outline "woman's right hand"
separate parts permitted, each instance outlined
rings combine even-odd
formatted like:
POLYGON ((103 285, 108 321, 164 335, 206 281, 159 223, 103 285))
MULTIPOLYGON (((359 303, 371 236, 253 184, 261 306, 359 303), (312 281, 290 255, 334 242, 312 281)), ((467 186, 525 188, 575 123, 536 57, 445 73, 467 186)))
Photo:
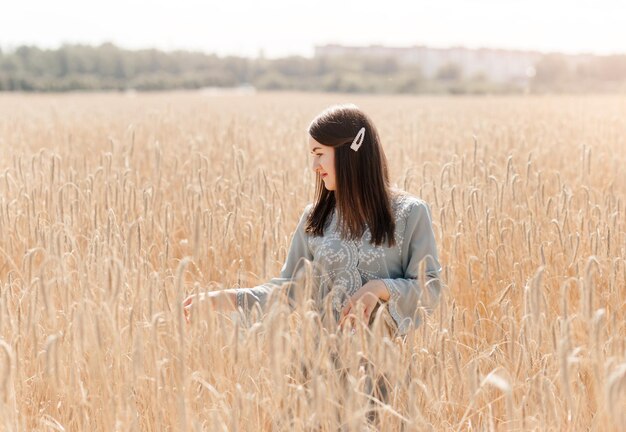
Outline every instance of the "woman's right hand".
POLYGON ((183 310, 185 319, 187 323, 190 323, 190 310, 193 303, 198 301, 202 301, 209 297, 210 292, 201 292, 203 293, 193 294, 188 296, 183 302, 183 310))
POLYGON ((203 301, 210 301, 212 309, 224 312, 237 310, 236 303, 236 289, 226 289, 224 290, 210 291, 189 295, 183 302, 183 309, 185 318, 188 324, 190 321, 190 316, 192 305, 195 303, 203 301))

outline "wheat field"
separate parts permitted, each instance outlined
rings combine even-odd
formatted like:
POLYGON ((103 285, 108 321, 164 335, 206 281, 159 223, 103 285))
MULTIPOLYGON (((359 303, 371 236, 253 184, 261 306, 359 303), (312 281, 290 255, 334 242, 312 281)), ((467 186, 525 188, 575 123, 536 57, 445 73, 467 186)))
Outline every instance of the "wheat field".
POLYGON ((626 97, 611 96, 425 97, 271 93, 241 95, 183 92, 162 94, 0 95, 0 429, 8 431, 203 431, 403 430, 466 431, 516 430, 593 431, 626 430, 626 97), (305 133, 311 119, 327 105, 353 101, 373 117, 390 163, 392 182, 430 203, 446 288, 439 306, 407 340, 383 338, 364 332, 350 338, 320 327, 317 313, 306 303, 293 312, 277 306, 265 318, 228 316, 200 307, 186 324, 180 302, 192 292, 258 284, 278 275, 300 214, 313 197, 314 178, 305 133), (365 358, 387 379, 391 390, 386 404, 367 397, 368 370, 360 365, 365 358), (347 372, 343 380, 329 359, 331 349, 339 350, 347 372), (366 421, 370 408, 378 414, 377 426, 366 421))

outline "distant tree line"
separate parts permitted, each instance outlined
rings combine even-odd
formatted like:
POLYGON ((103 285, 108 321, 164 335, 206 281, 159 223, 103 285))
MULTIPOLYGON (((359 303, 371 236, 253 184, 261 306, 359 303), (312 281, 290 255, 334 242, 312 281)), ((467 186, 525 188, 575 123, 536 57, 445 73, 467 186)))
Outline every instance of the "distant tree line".
POLYGON ((535 66, 536 74, 527 82, 498 83, 489 81, 483 74, 465 78, 461 69, 455 64, 443 65, 434 78, 426 78, 418 65, 410 66, 401 64, 394 57, 316 57, 311 59, 297 56, 276 59, 224 57, 198 52, 181 51, 165 52, 153 49, 127 50, 106 43, 96 47, 83 45, 65 45, 57 49, 48 50, 30 46, 22 46, 8 52, 0 52, 0 91, 47 92, 105 90, 123 91, 130 90, 146 91, 176 89, 197 89, 209 87, 235 87, 245 85, 262 90, 293 90, 368 93, 451 93, 462 94, 536 92, 626 91, 626 55, 599 57, 573 68, 563 55, 546 55, 535 66))

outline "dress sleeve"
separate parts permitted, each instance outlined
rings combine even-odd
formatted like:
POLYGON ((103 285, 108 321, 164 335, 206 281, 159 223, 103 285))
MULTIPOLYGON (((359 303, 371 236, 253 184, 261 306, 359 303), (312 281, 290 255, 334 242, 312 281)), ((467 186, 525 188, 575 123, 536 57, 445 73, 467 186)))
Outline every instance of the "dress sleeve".
POLYGON ((306 206, 295 231, 292 237, 286 260, 280 272, 279 277, 272 278, 267 282, 251 288, 239 288, 235 289, 238 309, 240 307, 247 315, 254 307, 257 303, 263 310, 271 292, 282 287, 286 283, 291 281, 303 265, 305 260, 313 261, 313 256, 309 248, 305 231, 306 220, 312 207, 312 203, 306 206))
POLYGON ((421 320, 418 310, 421 306, 430 313, 439 300, 441 286, 439 275, 441 271, 432 225, 432 220, 429 206, 423 202, 419 202, 411 208, 407 220, 404 240, 402 247, 402 260, 404 272, 404 278, 394 278, 382 279, 391 294, 388 303, 389 312, 398 326, 398 335, 405 335, 411 325, 415 328, 419 325, 421 320), (424 261, 424 283, 427 290, 425 295, 421 286, 419 273, 421 261, 424 261))

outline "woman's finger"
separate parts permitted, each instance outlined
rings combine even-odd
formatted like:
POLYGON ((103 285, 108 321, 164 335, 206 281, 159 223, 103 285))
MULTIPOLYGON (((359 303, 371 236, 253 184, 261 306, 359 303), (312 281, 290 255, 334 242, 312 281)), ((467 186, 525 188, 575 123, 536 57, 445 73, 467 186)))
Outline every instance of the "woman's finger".
POLYGON ((346 317, 349 313, 351 309, 352 306, 351 303, 348 303, 344 308, 342 311, 341 316, 342 319, 346 317))
POLYGON ((188 306, 193 302, 194 296, 192 295, 186 298, 183 303, 183 306, 188 306))
POLYGON ((340 328, 343 328, 343 326, 345 322, 347 319, 347 315, 343 315, 340 319, 339 324, 340 328))
POLYGON ((354 334, 356 331, 358 324, 358 318, 356 315, 352 314, 350 317, 350 321, 351 325, 350 326, 352 330, 350 331, 354 334))
POLYGON ((348 313, 340 319, 340 327, 342 330, 344 326, 354 321, 354 314, 350 313, 348 313))

